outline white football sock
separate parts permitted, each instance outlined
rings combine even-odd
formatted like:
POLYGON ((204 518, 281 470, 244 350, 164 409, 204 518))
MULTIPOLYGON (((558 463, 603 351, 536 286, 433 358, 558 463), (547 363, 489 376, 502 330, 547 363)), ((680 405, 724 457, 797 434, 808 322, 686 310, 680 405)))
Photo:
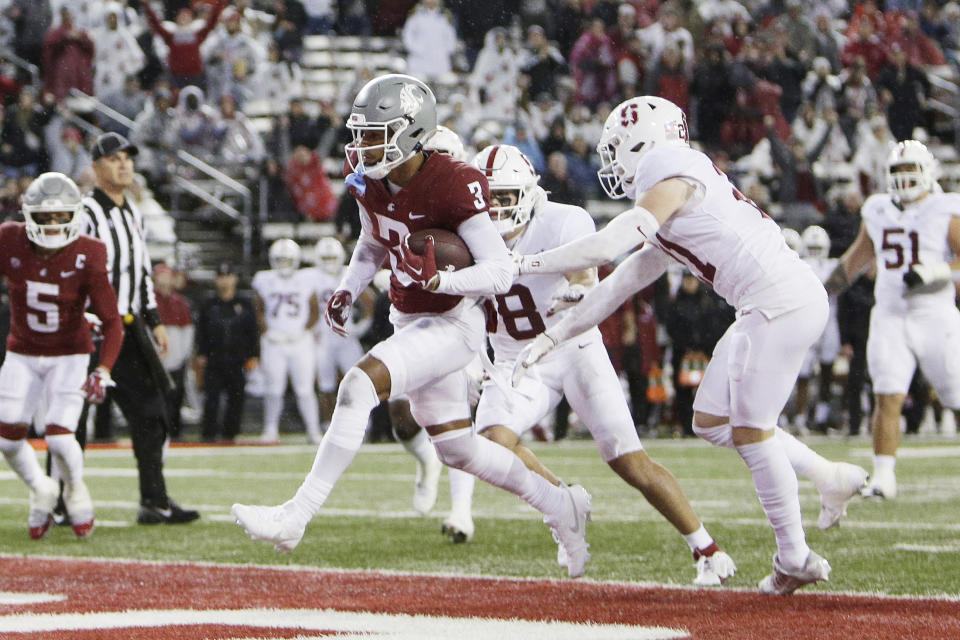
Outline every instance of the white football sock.
POLYGON ((45 438, 49 452, 59 464, 61 479, 68 485, 74 485, 83 481, 83 452, 74 434, 68 432, 67 434, 47 435, 45 438))
POLYGON ((24 482, 32 490, 36 490, 41 477, 45 475, 37 459, 36 453, 25 439, 17 440, 10 440, 0 436, 0 448, 9 466, 24 482))
POLYGON ((428 435, 424 429, 419 429, 413 437, 407 440, 403 440, 398 438, 404 449, 414 456, 419 463, 424 466, 437 459, 437 453, 428 435))
POLYGON ((339 478, 352 461, 362 444, 371 411, 380 403, 375 386, 369 376, 360 369, 352 368, 344 377, 341 383, 330 427, 321 442, 311 470, 291 501, 296 512, 307 522, 318 513, 339 478))
POLYGON ((475 484, 475 476, 462 470, 452 468, 448 468, 451 500, 451 513, 462 513, 468 515, 472 512, 472 500, 475 484))
POLYGON ((759 499, 776 535, 780 563, 790 569, 803 567, 810 551, 806 543, 801 518, 797 479, 785 451, 777 438, 773 437, 766 440, 736 447, 751 472, 759 499))
POLYGON ((874 454, 873 461, 874 470, 886 470, 893 471, 896 463, 896 457, 882 454, 874 454))
POLYGON ((812 481, 818 487, 825 483, 830 482, 832 478, 831 472, 833 468, 832 463, 789 433, 778 427, 775 434, 776 439, 780 441, 781 445, 797 475, 802 476, 812 481))
POLYGON ((279 421, 283 405, 283 396, 265 395, 263 399, 264 409, 264 418, 263 439, 277 440, 279 433, 279 421))
POLYGON ((696 551, 699 549, 705 549, 711 545, 714 541, 712 537, 702 524, 699 529, 690 534, 684 534, 683 537, 691 551, 696 551))
POLYGON ((432 440, 441 461, 448 466, 461 469, 497 487, 515 494, 542 513, 553 515, 565 507, 565 492, 537 474, 531 472, 513 452, 490 440, 472 433, 470 429, 459 429, 433 436, 432 440))

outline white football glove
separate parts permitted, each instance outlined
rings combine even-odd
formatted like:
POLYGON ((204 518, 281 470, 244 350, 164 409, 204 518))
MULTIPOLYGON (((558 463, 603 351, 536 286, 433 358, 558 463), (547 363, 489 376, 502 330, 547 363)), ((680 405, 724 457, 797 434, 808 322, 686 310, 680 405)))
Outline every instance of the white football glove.
POLYGON ((904 273, 903 279, 908 290, 912 290, 929 287, 951 280, 952 273, 950 265, 945 262, 937 262, 925 264, 920 263, 912 265, 909 270, 904 273))
POLYGON ((539 254, 523 255, 511 251, 513 262, 514 277, 535 272, 535 267, 539 266, 540 262, 539 254))
POLYGON ((516 388, 531 366, 533 366, 556 346, 558 342, 544 332, 539 335, 521 351, 516 360, 512 374, 512 386, 516 388))
POLYGON ((552 298, 552 303, 546 314, 548 318, 580 303, 587 291, 587 288, 579 284, 571 284, 561 293, 552 298))

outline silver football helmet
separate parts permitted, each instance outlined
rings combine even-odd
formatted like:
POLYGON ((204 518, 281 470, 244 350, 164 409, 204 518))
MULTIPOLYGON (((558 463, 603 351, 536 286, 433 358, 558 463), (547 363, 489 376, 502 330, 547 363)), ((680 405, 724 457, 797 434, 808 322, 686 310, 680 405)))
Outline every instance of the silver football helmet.
POLYGON ((597 148, 602 164, 597 174, 603 188, 609 197, 616 199, 634 195, 633 183, 637 166, 641 156, 657 145, 690 146, 686 116, 681 109, 668 100, 653 96, 643 96, 630 99, 616 106, 606 119, 597 148))
POLYGON ((545 192, 538 185, 539 177, 527 157, 516 147, 509 145, 493 145, 485 148, 474 158, 473 165, 485 174, 490 186, 491 200, 495 200, 500 204, 489 207, 490 216, 501 235, 506 236, 526 225, 532 217, 534 210, 546 197, 545 192))
POLYGON ((290 277, 299 266, 301 257, 301 250, 298 244, 294 240, 287 238, 282 238, 274 241, 271 246, 268 253, 269 264, 271 268, 280 272, 283 277, 290 277))
POLYGON ((893 198, 903 203, 910 203, 933 191, 935 187, 937 177, 938 163, 936 159, 923 143, 915 140, 905 140, 897 143, 891 150, 887 159, 887 177, 888 189, 893 198))
POLYGON ((335 237, 323 237, 317 243, 315 249, 316 264, 320 269, 329 274, 334 276, 339 274, 344 263, 345 257, 345 251, 341 243, 335 237))
POLYGON ((82 195, 76 184, 65 174, 54 172, 40 174, 30 185, 21 198, 21 207, 25 222, 26 233, 29 240, 38 246, 51 249, 61 248, 73 242, 79 236, 83 225, 82 210, 82 195), (70 215, 67 221, 48 221, 45 214, 66 213, 70 215))
POLYGON ((803 245, 802 239, 799 233, 795 229, 785 227, 781 229, 784 240, 788 247, 799 254, 802 251, 803 245))
POLYGON ((422 149, 425 138, 437 128, 436 100, 432 91, 427 85, 413 77, 401 74, 389 74, 372 79, 357 93, 347 125, 354 139, 344 147, 352 170, 379 180, 422 149), (364 158, 365 154, 369 157, 379 151, 379 157, 371 163, 364 158))
POLYGON ((823 227, 816 225, 811 225, 805 229, 801 235, 802 247, 802 256, 812 258, 828 258, 831 245, 831 240, 828 233, 823 227))
POLYGON ((426 138, 423 143, 423 150, 433 150, 448 154, 460 161, 467 161, 466 152, 462 141, 458 134, 444 125, 438 125, 435 131, 426 138))

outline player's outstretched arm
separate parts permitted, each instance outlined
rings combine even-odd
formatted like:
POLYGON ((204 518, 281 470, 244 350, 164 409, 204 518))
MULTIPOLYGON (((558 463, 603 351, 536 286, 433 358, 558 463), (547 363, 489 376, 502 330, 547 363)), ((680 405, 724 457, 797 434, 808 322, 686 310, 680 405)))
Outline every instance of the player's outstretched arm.
POLYGON ((577 313, 571 313, 525 347, 517 357, 511 381, 515 387, 527 370, 559 343, 580 334, 598 324, 622 305, 626 300, 652 283, 664 273, 671 259, 657 248, 647 245, 627 258, 606 278, 586 294, 578 307, 577 313))
POLYGON ((823 284, 829 294, 839 294, 848 288, 856 279, 862 273, 868 268, 875 258, 875 253, 872 241, 866 229, 866 225, 862 223, 858 234, 854 241, 841 257, 835 269, 823 284))
POLYGON ((632 250, 654 236, 661 225, 685 204, 694 191, 694 187, 684 180, 677 178, 671 178, 658 183, 648 190, 637 195, 636 205, 615 217, 601 230, 557 248, 536 254, 522 257, 518 265, 519 273, 566 273, 604 264, 612 261, 619 256, 632 250))
POLYGON ((457 231, 469 249, 474 260, 474 265, 456 271, 448 272, 439 272, 437 285, 434 290, 440 293, 469 296, 504 294, 511 288, 513 277, 513 264, 511 256, 504 243, 502 238, 486 212, 482 212, 469 217, 460 224, 457 231))

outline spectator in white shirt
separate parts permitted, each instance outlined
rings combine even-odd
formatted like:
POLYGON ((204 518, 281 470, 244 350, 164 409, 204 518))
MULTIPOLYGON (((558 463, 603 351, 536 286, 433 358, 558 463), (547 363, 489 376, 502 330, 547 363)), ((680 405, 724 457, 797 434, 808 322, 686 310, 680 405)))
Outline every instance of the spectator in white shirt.
POLYGON ((457 35, 450 14, 441 8, 440 0, 423 0, 412 11, 402 29, 402 39, 407 52, 407 73, 422 79, 429 80, 450 72, 452 68, 451 58, 457 48, 457 35))

